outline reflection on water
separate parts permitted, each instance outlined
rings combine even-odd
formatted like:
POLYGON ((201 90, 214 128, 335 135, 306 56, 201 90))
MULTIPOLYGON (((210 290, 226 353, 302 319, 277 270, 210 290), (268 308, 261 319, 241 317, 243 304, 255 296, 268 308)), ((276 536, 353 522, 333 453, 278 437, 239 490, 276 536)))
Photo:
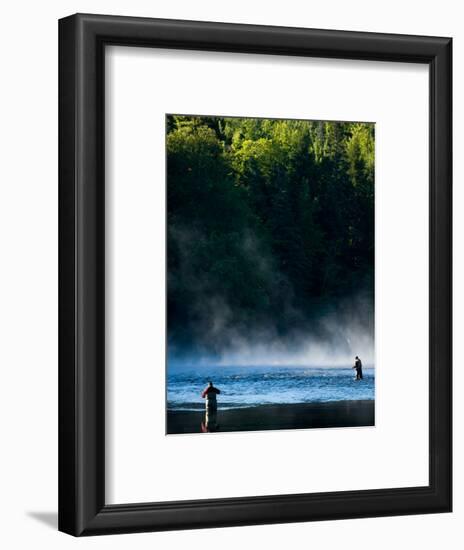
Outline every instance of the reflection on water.
POLYGON ((207 407, 205 413, 204 419, 201 424, 201 431, 204 433, 210 432, 214 432, 218 431, 219 427, 217 417, 218 419, 217 407, 207 407))

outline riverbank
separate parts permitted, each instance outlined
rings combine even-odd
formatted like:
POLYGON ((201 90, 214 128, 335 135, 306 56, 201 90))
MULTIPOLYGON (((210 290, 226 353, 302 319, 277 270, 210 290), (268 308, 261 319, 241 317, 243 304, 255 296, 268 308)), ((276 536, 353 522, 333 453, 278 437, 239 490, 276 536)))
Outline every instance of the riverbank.
POLYGON ((218 410, 217 415, 206 419, 205 411, 167 410, 167 434, 198 433, 205 431, 212 431, 223 432, 321 428, 375 426, 375 400, 360 400, 358 401, 339 401, 319 403, 307 403, 268 405, 264 405, 242 408, 218 410))

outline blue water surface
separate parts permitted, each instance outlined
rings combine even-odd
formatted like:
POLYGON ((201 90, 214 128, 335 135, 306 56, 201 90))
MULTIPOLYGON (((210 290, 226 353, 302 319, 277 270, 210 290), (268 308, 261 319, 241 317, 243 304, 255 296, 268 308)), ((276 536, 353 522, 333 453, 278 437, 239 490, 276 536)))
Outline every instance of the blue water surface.
POLYGON ((375 400, 375 370, 371 368, 363 368, 363 380, 356 382, 354 369, 348 368, 287 367, 263 366, 200 366, 189 365, 181 367, 168 368, 167 377, 167 407, 172 410, 196 410, 204 407, 204 401, 200 395, 208 380, 212 380, 215 386, 222 391, 218 398, 218 403, 221 408, 238 408, 268 404, 278 404, 326 402, 352 400, 375 400))

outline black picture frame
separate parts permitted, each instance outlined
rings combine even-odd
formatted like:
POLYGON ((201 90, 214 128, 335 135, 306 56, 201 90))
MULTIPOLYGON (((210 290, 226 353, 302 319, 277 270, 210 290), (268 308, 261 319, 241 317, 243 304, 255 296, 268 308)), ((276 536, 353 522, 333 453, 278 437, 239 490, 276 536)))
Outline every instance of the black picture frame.
POLYGON ((59 20, 59 529, 74 536, 180 529, 445 512, 450 512, 452 507, 451 331, 452 197, 452 39, 445 38, 185 21, 78 14, 59 20), (429 293, 429 352, 429 485, 419 487, 201 500, 105 505, 105 295, 104 52, 106 44, 211 51, 423 63, 429 65, 430 81, 429 293))

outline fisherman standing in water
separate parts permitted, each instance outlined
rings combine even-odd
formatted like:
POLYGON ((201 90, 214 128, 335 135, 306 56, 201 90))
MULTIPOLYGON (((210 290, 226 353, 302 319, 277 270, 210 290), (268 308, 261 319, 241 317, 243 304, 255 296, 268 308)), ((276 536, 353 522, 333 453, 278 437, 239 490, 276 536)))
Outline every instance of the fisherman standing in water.
POLYGON ((207 400, 205 401, 206 407, 205 419, 202 423, 201 428, 203 432, 212 432, 217 431, 218 427, 217 422, 217 401, 216 397, 220 392, 219 388, 214 387, 212 381, 209 381, 207 386, 202 393, 201 396, 207 400))
POLYGON ((216 395, 221 393, 218 388, 214 387, 212 381, 209 381, 207 386, 202 393, 202 398, 206 398, 206 409, 212 411, 217 409, 217 402, 216 395))
POLYGON ((355 365, 351 368, 356 369, 356 380, 361 380, 363 379, 362 368, 362 363, 359 357, 357 355, 355 358, 355 365))

